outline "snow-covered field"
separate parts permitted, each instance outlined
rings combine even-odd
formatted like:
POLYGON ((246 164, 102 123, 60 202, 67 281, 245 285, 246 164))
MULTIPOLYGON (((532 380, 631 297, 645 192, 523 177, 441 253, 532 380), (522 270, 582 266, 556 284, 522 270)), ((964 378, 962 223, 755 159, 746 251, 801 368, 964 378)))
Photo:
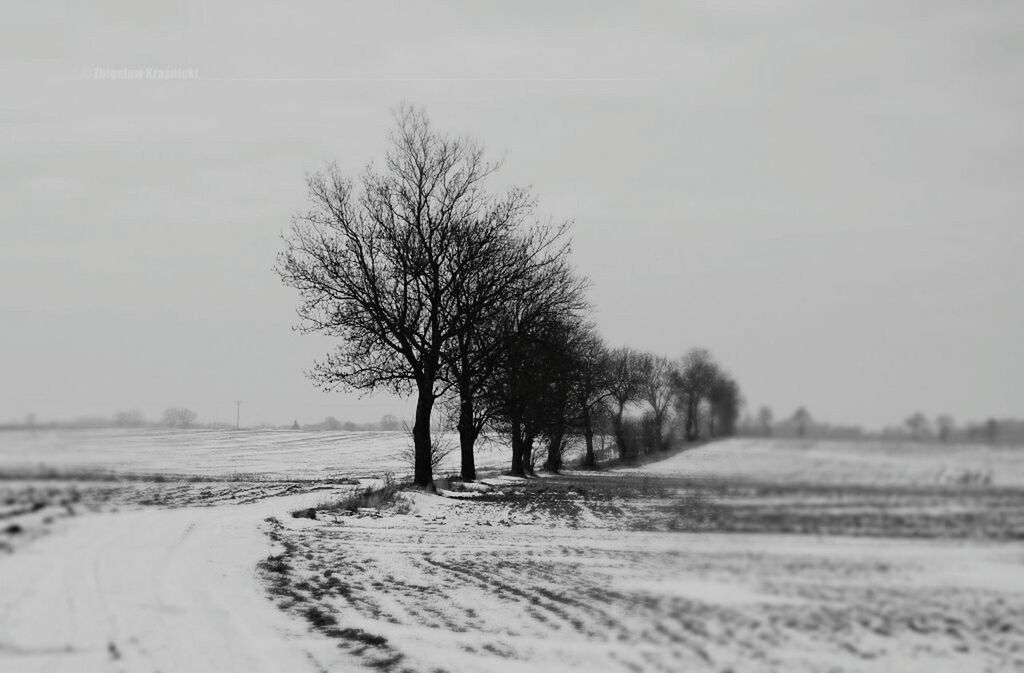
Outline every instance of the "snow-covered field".
POLYGON ((1024 552, 1020 545, 757 534, 621 531, 592 519, 575 527, 558 515, 522 516, 518 507, 419 497, 415 513, 381 518, 354 516, 320 522, 285 520, 278 535, 291 546, 283 582, 272 594, 281 606, 360 655, 369 666, 392 662, 394 671, 500 671, 1011 671, 1024 666, 1024 552))
POLYGON ((1024 447, 903 442, 894 444, 875 441, 839 441, 737 439, 690 451, 682 461, 666 461, 636 469, 651 474, 713 479, 741 480, 788 484, 907 486, 952 486, 989 485, 997 487, 1024 487, 1024 447))
MULTIPOLYGON (((380 509, 351 513, 333 504, 356 491, 351 478, 403 471, 396 455, 408 440, 401 434, 256 432, 96 432, 21 438, 0 435, 0 473, 43 476, 0 479, 0 671, 11 671, 574 671, 1024 671, 1024 448, 737 440, 714 443, 638 467, 528 480, 492 479, 489 492, 464 491, 459 498, 411 493, 380 509), (113 472, 137 475, 132 480, 95 480, 113 472), (290 516, 307 507, 318 512, 315 520, 290 516)), ((483 453, 482 464, 505 466, 506 452, 483 453)))
MULTIPOLYGON (((389 471, 399 474, 412 471, 404 454, 412 442, 407 432, 260 430, 240 430, 103 429, 99 430, 49 430, 0 432, 0 471, 35 472, 48 470, 64 472, 92 472, 219 477, 314 479, 362 478, 389 471)), ((477 459, 482 466, 504 464, 506 459, 499 443, 491 442, 484 445, 477 459)), ((458 470, 458 451, 453 451, 441 465, 444 470, 458 470)), ((442 434, 437 437, 439 446, 457 448, 457 436, 442 434)))

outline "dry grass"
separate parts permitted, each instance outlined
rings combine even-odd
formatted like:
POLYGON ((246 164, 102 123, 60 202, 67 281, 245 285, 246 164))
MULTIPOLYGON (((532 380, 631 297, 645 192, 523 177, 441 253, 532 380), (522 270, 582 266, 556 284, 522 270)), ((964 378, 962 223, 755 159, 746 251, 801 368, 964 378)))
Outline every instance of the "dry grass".
MULTIPOLYGON (((392 473, 387 473, 383 476, 381 485, 371 485, 340 498, 326 501, 319 504, 314 508, 309 508, 315 512, 324 512, 332 514, 349 513, 354 513, 364 509, 387 510, 404 515, 412 510, 413 502, 403 491, 408 485, 403 482, 399 482, 392 473)), ((309 516, 309 510, 298 510, 292 516, 309 516)))

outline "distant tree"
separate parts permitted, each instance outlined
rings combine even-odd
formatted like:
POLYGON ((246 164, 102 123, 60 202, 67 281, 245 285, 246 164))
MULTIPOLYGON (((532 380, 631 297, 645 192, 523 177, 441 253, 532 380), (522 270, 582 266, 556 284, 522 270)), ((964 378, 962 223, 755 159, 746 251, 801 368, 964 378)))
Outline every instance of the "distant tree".
POLYGON ((543 369, 547 384, 541 392, 542 405, 538 409, 541 413, 538 419, 540 432, 547 441, 547 454, 544 466, 547 471, 557 474, 562 468, 566 438, 578 413, 575 405, 577 398, 574 394, 574 389, 581 376, 582 363, 580 350, 581 344, 587 337, 587 326, 576 320, 565 320, 554 323, 544 342, 538 363, 543 369))
POLYGON ((168 427, 189 428, 194 424, 197 418, 197 414, 190 409, 173 407, 166 410, 163 415, 163 424, 168 427))
POLYGON ((771 408, 763 405, 758 412, 758 422, 760 426, 762 434, 766 437, 770 437, 772 434, 773 420, 773 414, 771 408))
POLYGON ((912 436, 916 440, 921 439, 927 428, 927 419, 922 412, 915 412, 904 421, 912 436))
POLYGON ((650 426, 648 446, 649 450, 667 450, 670 441, 665 432, 665 424, 670 411, 673 398, 672 376, 673 366, 667 358, 649 353, 643 353, 638 360, 638 376, 640 380, 640 395, 650 407, 650 416, 647 422, 650 426))
POLYGON ((401 429, 401 422, 395 415, 387 414, 380 419, 380 429, 383 431, 396 431, 401 429))
POLYGON ((636 458, 638 447, 631 446, 626 435, 624 423, 624 414, 627 406, 641 400, 644 392, 643 363, 644 354, 627 347, 621 347, 614 350, 609 354, 607 375, 608 399, 611 415, 611 420, 620 459, 629 460, 636 458))
POLYGON ((994 444, 998 442, 1000 427, 998 421, 994 418, 989 418, 986 422, 984 428, 985 440, 990 444, 994 444))
POLYGON ((291 429, 294 430, 300 430, 300 426, 297 421, 298 420, 294 420, 292 426, 291 424, 291 429))
POLYGON ((140 427, 146 422, 143 415, 140 411, 132 410, 130 411, 124 411, 116 413, 113 420, 113 424, 117 427, 140 427))
POLYGON ((805 437, 809 425, 811 421, 811 415, 805 407, 801 406, 794 413, 792 417, 792 421, 795 425, 797 429, 797 433, 800 438, 805 437))
POLYGON ((349 432, 358 430, 358 425, 351 421, 347 421, 342 425, 342 429, 349 432))
POLYGON ((700 403, 707 398, 718 375, 718 369, 709 351, 703 348, 694 348, 684 355, 672 377, 674 387, 676 391, 676 400, 681 409, 684 420, 684 431, 686 440, 691 442, 700 439, 700 403))
POLYGON ((576 377, 573 387, 575 417, 574 424, 583 437, 585 442, 584 467, 595 468, 597 464, 594 443, 595 432, 602 416, 604 402, 609 394, 609 353, 596 328, 590 325, 580 339, 576 351, 577 364, 576 377))
POLYGON ((323 422, 321 426, 324 430, 333 431, 339 431, 343 428, 343 424, 334 417, 329 415, 323 422))
POLYGON ((939 440, 946 444, 950 439, 954 426, 954 419, 948 414, 941 414, 936 420, 936 427, 938 428, 939 440))
POLYGON ((731 376, 719 371, 708 393, 709 411, 709 431, 712 436, 732 436, 736 430, 736 424, 742 404, 742 400, 738 384, 731 376))

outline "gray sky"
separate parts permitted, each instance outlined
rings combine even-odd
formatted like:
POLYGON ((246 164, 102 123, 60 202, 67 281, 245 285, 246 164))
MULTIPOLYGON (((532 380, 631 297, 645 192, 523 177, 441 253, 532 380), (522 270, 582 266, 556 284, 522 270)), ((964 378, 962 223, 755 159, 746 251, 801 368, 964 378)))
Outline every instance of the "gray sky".
POLYGON ((304 204, 304 174, 333 160, 353 172, 381 153, 394 106, 404 101, 424 106, 440 129, 475 135, 506 162, 501 180, 535 186, 545 214, 575 221, 575 262, 592 280, 597 319, 608 340, 677 356, 693 345, 706 345, 733 371, 752 405, 770 404, 780 416, 805 403, 818 419, 881 425, 919 410, 966 419, 1024 414, 1024 266, 1024 4, 1016 0, 731 3, 461 2, 237 2, 15 2, 0 25, 0 420, 103 415, 135 407, 155 417, 168 405, 190 405, 205 420, 234 420, 234 399, 243 399, 243 421, 371 420, 409 407, 392 399, 320 394, 301 373, 330 343, 293 333, 295 297, 271 272, 283 228, 304 204), (96 68, 198 68, 195 81, 96 80, 96 68))

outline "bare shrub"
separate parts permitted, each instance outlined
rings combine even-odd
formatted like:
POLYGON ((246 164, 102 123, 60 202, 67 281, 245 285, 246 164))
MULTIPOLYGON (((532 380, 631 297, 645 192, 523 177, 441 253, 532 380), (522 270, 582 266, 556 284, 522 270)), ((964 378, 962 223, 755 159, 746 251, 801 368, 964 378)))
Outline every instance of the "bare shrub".
POLYGON ((189 428, 195 423, 197 416, 196 412, 186 408, 181 408, 176 407, 165 410, 162 420, 162 424, 169 427, 189 428))
MULTIPOLYGON (((449 455, 457 448, 454 438, 450 433, 436 433, 432 438, 430 457, 431 473, 438 473, 441 466, 449 455)), ((416 452, 415 445, 412 441, 412 432, 407 423, 402 425, 410 438, 410 443, 402 447, 393 457, 403 465, 407 466, 411 472, 415 470, 416 452)))
POLYGON ((407 514, 412 510, 413 502, 403 490, 405 484, 397 481, 392 473, 386 473, 383 477, 383 482, 381 486, 370 486, 335 501, 323 503, 314 509, 318 511, 324 511, 332 513, 353 513, 363 508, 371 508, 380 510, 389 509, 398 514, 407 514))

